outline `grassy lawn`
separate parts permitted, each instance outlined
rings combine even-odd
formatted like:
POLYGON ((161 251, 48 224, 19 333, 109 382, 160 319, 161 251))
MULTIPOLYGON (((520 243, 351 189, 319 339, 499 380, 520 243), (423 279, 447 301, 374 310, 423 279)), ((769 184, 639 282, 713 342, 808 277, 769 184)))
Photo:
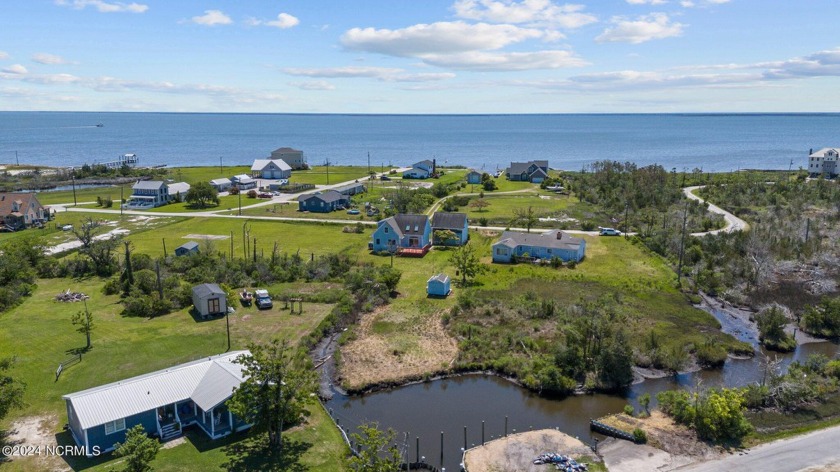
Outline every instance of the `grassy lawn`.
MULTIPOLYGON (((114 186, 91 188, 82 188, 76 190, 76 203, 89 202, 95 202, 98 196, 103 199, 110 198, 117 205, 121 195, 121 187, 124 198, 128 199, 132 192, 131 188, 133 184, 125 184, 121 186, 114 186)), ((37 198, 42 205, 74 203, 73 190, 63 190, 61 191, 45 191, 37 193, 37 198)))
POLYGON ((184 220, 180 217, 146 216, 126 215, 122 218, 118 215, 96 213, 66 212, 56 213, 55 219, 47 223, 43 229, 37 229, 33 228, 12 233, 0 233, 0 243, 33 235, 42 236, 45 246, 51 246, 77 240, 74 234, 69 231, 62 231, 58 228, 63 225, 70 224, 77 228, 90 217, 104 225, 103 233, 118 228, 126 229, 134 233, 141 232, 184 220))
MULTIPOLYGON (((33 296, 22 305, 0 316, 0 357, 17 356, 16 374, 27 384, 25 400, 28 405, 21 411, 17 411, 0 426, 5 427, 17 418, 40 416, 49 418, 48 426, 58 433, 66 420, 64 404, 61 395, 153 371, 195 359, 224 352, 227 346, 224 318, 197 323, 186 309, 154 319, 122 317, 118 297, 102 295, 103 282, 98 279, 75 280, 65 279, 38 280, 38 287, 33 296), (84 347, 84 338, 70 323, 70 315, 83 308, 81 304, 55 302, 53 296, 67 289, 83 292, 91 296, 86 305, 95 316, 96 326, 92 336, 93 349, 83 355, 82 362, 68 367, 56 382, 54 375, 58 363, 68 358, 73 350, 84 347)), ((264 341, 276 336, 297 340, 312 330, 330 310, 330 305, 309 303, 304 305, 304 314, 291 315, 279 308, 264 311, 239 307, 231 317, 231 349, 244 349, 251 341, 264 341)), ((331 428, 317 405, 313 405, 312 422, 297 429, 291 437, 313 444, 304 454, 303 463, 316 465, 343 455, 343 443, 335 440, 338 433, 331 428)), ((158 462, 162 470, 194 470, 194 464, 217 464, 224 458, 222 449, 210 442, 197 448, 188 440, 184 445, 165 450, 158 462), (208 455, 198 451, 206 448, 213 449, 208 455), (172 455, 173 463, 165 459, 172 455)), ((32 464, 26 460, 14 460, 9 470, 32 470, 32 464)), ((337 470, 323 467, 316 470, 337 470)))
POLYGON ((244 174, 251 175, 250 165, 231 166, 225 165, 221 170, 219 166, 187 167, 176 167, 168 168, 166 178, 172 179, 176 182, 186 182, 192 184, 204 181, 208 182, 211 180, 221 178, 229 178, 235 175, 244 174))
POLYGON ((460 207, 459 211, 466 213, 472 224, 477 224, 481 218, 486 218, 489 226, 522 226, 521 223, 512 223, 516 210, 525 210, 530 206, 539 218, 555 218, 559 221, 538 222, 536 227, 572 229, 577 229, 581 228, 581 222, 588 221, 598 226, 610 226, 608 218, 593 205, 579 201, 576 197, 552 195, 535 191, 519 194, 497 195, 486 193, 484 198, 491 204, 480 212, 469 206, 460 207))
MULTIPOLYGON (((305 183, 317 185, 336 184, 343 182, 364 178, 369 176, 367 167, 355 166, 329 166, 329 168, 322 166, 313 166, 308 170, 293 170, 290 182, 299 183, 305 183)), ((379 172, 380 168, 375 166, 371 166, 371 171, 379 172)))
MULTIPOLYGON (((239 195, 228 195, 219 197, 220 204, 216 205, 211 204, 205 208, 193 208, 190 204, 183 202, 172 203, 148 210, 149 213, 169 213, 192 212, 201 212, 225 210, 238 208, 240 200, 239 195)), ((247 197, 247 195, 242 195, 241 200, 243 206, 255 203, 258 200, 247 197)))

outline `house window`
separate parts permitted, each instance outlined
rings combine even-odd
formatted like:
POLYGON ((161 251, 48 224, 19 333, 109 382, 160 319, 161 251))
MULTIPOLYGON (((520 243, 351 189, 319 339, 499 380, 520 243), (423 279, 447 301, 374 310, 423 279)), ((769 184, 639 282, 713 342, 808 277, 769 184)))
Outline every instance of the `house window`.
POLYGON ((113 421, 104 424, 105 428, 105 434, 113 434, 117 432, 122 431, 126 429, 125 420, 124 418, 113 421))
POLYGON ((208 299, 208 311, 211 313, 216 313, 221 311, 220 308, 220 299, 218 298, 208 299))
POLYGON ((385 227, 384 229, 384 233, 388 234, 387 233, 389 232, 388 227, 385 227))

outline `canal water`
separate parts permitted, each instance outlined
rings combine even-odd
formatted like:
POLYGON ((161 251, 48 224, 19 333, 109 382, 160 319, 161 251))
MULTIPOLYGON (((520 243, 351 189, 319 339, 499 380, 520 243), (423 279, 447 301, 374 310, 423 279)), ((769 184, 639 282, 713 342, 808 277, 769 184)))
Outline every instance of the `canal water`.
POLYGON ((589 419, 620 412, 628 402, 638 408, 637 397, 646 393, 651 394, 653 407, 657 392, 680 387, 692 387, 700 383, 704 386, 742 386, 762 380, 767 356, 781 358, 780 367, 784 369, 793 361, 804 361, 810 354, 823 354, 832 359, 838 352, 837 345, 826 342, 802 344, 793 353, 781 354, 767 352, 758 347, 757 333, 753 327, 722 311, 713 308, 708 310, 721 322, 722 330, 757 347, 756 356, 748 359, 730 359, 719 369, 691 373, 683 373, 659 379, 649 379, 633 385, 625 395, 589 394, 556 399, 542 397, 494 375, 466 375, 416 384, 360 396, 336 395, 325 404, 344 428, 352 432, 361 423, 377 420, 381 428, 392 428, 398 432, 397 442, 410 461, 423 456, 426 462, 449 471, 458 471, 465 443, 463 430, 466 426, 466 444, 468 448, 481 443, 483 423, 484 440, 488 441, 504 434, 507 422, 507 434, 534 429, 555 428, 593 445, 601 436, 589 432, 589 419), (419 437, 419 452, 416 446, 419 437))

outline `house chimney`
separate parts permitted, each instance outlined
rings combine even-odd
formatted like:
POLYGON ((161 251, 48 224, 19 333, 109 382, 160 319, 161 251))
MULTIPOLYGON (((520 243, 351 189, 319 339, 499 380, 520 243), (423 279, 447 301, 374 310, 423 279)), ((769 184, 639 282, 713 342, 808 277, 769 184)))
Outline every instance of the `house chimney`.
POLYGON ((558 230, 556 234, 556 239, 558 240, 562 239, 563 233, 563 232, 558 230))
POLYGON ((433 158, 432 163, 433 161, 432 174, 436 173, 436 160, 437 159, 433 158))
POLYGON ((812 154, 813 154, 813 149, 812 147, 809 151, 809 155, 812 154))

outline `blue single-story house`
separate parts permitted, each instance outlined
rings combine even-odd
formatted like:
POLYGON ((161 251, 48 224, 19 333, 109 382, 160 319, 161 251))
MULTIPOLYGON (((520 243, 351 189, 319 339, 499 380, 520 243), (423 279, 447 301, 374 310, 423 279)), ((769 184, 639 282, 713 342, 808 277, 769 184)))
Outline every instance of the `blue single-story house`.
POLYGON ((403 173, 403 178, 412 179, 425 179, 430 177, 435 171, 435 160, 423 160, 412 165, 411 169, 403 173))
POLYGON ((349 197, 335 190, 328 190, 326 191, 303 195, 298 198, 300 211, 319 212, 326 213, 345 208, 350 202, 349 197))
POLYGON ((194 241, 190 241, 178 247, 174 251, 176 256, 183 256, 191 254, 195 254, 199 253, 199 244, 194 241))
POLYGON ((451 246, 461 246, 467 243, 469 239, 468 228, 468 222, 467 215, 463 213, 435 212, 432 218, 431 223, 433 238, 433 244, 451 246), (448 240, 439 240, 433 235, 438 231, 448 231, 453 232, 457 238, 448 240))
POLYGON ((575 238, 560 230, 553 230, 543 233, 525 233, 510 231, 505 231, 497 242, 492 245, 492 262, 510 262, 516 257, 521 257, 527 254, 528 258, 548 260, 558 258, 566 262, 572 261, 579 262, 585 257, 586 240, 579 238, 575 238))
POLYGON ((479 172, 475 170, 470 170, 466 175, 466 182, 469 184, 480 184, 482 181, 482 173, 479 172))
POLYGON ((433 276, 427 281, 427 292, 428 296, 437 297, 445 297, 449 295, 451 291, 450 279, 449 276, 441 273, 433 276))
POLYGON ((549 169, 547 160, 538 160, 526 162, 511 162, 510 167, 505 170, 506 178, 512 181, 527 181, 533 183, 540 183, 547 178, 549 169))
POLYGON ((242 365, 236 361, 241 356, 250 356, 250 352, 243 349, 190 362, 159 371, 62 396, 66 403, 69 428, 77 445, 84 447, 88 457, 113 450, 115 443, 124 442, 127 430, 139 424, 151 435, 156 435, 164 441, 181 435, 184 427, 196 425, 214 440, 251 426, 231 413, 225 403, 245 378, 242 365))
POLYGON ((371 248, 377 252, 393 250, 399 254, 410 255, 424 255, 431 245, 431 226, 427 215, 415 214, 399 214, 392 217, 381 220, 373 234, 371 248))

